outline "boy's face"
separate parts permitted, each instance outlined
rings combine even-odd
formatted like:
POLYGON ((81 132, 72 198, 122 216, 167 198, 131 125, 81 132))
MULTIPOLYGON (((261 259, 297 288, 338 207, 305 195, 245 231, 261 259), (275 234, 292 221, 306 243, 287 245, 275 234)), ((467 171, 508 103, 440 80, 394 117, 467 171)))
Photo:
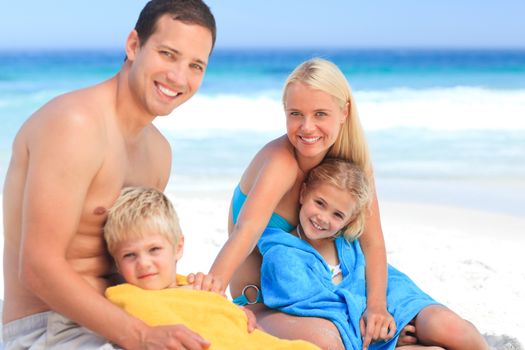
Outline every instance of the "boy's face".
POLYGON ((313 187, 307 188, 303 185, 300 198, 301 208, 299 216, 301 227, 307 241, 311 243, 313 241, 332 237, 351 221, 355 201, 348 191, 341 190, 336 187, 329 184, 318 184, 313 187))
POLYGON ((181 236, 175 250, 168 240, 162 235, 153 233, 148 235, 143 238, 137 238, 124 240, 117 244, 114 254, 114 258, 118 267, 119 271, 127 282, 144 289, 153 290, 158 290, 176 286, 176 264, 182 255, 183 237, 181 236))

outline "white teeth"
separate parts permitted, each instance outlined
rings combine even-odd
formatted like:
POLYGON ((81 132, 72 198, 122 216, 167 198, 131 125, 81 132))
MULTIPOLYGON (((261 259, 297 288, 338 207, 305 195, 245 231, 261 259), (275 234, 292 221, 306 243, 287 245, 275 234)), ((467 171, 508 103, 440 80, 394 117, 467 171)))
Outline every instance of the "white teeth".
POLYGON ((312 224, 314 227, 315 228, 318 230, 323 230, 323 228, 316 223, 314 222, 312 222, 312 224))
POLYGON ((320 137, 302 137, 301 135, 301 138, 304 142, 309 143, 314 143, 320 139, 320 137))
POLYGON ((159 84, 157 85, 160 91, 164 94, 170 97, 174 97, 180 94, 167 88, 159 84))

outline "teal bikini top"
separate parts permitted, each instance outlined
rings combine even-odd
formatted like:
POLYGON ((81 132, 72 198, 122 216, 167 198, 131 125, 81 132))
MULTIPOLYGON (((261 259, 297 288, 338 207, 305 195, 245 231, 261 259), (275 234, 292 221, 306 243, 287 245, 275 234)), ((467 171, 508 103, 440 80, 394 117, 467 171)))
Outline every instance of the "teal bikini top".
MULTIPOLYGON (((239 184, 235 189, 232 200, 232 208, 233 222, 236 223, 238 216, 243 205, 246 200, 247 196, 242 192, 239 184)), ((266 227, 272 227, 279 228, 287 232, 291 232, 296 226, 291 225, 288 221, 281 216, 273 212, 272 215, 266 227)))

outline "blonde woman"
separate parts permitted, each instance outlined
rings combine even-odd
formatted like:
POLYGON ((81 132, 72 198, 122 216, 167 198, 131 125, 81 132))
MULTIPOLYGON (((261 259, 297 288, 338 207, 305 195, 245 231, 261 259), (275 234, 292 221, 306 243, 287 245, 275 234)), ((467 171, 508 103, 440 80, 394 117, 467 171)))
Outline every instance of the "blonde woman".
MULTIPOLYGON (((291 74, 284 85, 283 100, 286 117, 287 133, 264 146, 255 156, 243 174, 232 198, 229 222, 229 238, 217 257, 209 273, 223 280, 224 285, 230 283, 230 291, 236 302, 243 304, 254 304, 250 307, 256 314, 259 323, 269 332, 280 337, 292 339, 305 339, 325 349, 344 349, 343 344, 334 324, 322 318, 294 317, 264 307, 260 293, 260 278, 261 256, 255 245, 266 227, 278 227, 289 232, 298 225, 299 199, 300 188, 309 171, 321 163, 326 156, 350 161, 358 165, 367 175, 370 183, 374 182, 369 152, 350 87, 345 77, 335 64, 323 59, 312 59, 301 64, 291 74)), ((387 311, 386 298, 387 263, 376 195, 374 193, 371 200, 370 210, 365 220, 365 228, 361 238, 361 243, 367 266, 366 274, 368 296, 366 310, 361 317, 366 327, 363 336, 366 344, 392 335, 396 329, 395 321, 387 311)))

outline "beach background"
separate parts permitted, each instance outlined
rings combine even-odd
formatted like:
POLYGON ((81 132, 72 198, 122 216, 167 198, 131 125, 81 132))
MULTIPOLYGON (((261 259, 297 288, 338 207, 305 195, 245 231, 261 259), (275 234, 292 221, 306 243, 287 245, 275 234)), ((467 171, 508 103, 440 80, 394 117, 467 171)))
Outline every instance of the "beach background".
MULTIPOLYGON (((166 191, 176 206, 186 238, 185 254, 179 268, 182 272, 207 271, 225 240, 230 196, 248 162, 262 145, 285 132, 285 121, 280 99, 283 81, 296 65, 311 57, 323 57, 337 63, 350 82, 372 153, 389 262, 406 273, 428 293, 472 322, 488 337, 494 349, 520 350, 525 342, 525 323, 522 316, 525 305, 525 115, 525 47, 474 47, 458 44, 451 48, 438 48, 415 44, 410 47, 360 47, 314 43, 308 48, 249 44, 239 47, 226 43, 227 36, 213 54, 202 87, 195 97, 166 117, 158 118, 155 123, 168 139, 173 149, 172 175, 166 191)), ((3 48, 0 41, 0 179, 3 183, 15 134, 29 115, 54 96, 107 79, 118 71, 124 56, 121 47, 69 47, 31 48, 12 45, 3 48)), ((209 1, 217 14, 220 34, 221 23, 228 30, 222 5, 209 1)), ((142 4, 134 5, 138 9, 129 15, 133 22, 142 4)))

